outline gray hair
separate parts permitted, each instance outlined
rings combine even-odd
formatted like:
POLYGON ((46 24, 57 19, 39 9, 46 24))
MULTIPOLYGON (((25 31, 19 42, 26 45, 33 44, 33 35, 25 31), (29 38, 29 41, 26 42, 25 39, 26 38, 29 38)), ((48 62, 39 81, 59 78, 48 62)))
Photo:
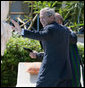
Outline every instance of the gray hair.
POLYGON ((46 14, 44 15, 48 16, 46 17, 55 16, 55 12, 54 9, 52 9, 48 7, 42 9, 41 8, 40 13, 42 12, 46 14))

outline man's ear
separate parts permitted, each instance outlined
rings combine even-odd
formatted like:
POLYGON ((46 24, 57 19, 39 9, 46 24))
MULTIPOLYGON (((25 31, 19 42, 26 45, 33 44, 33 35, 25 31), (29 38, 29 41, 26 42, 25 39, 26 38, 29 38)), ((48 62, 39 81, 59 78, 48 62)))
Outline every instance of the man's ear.
POLYGON ((60 22, 57 23, 62 24, 61 20, 57 20, 60 22))
POLYGON ((60 24, 60 21, 58 20, 55 21, 59 24, 60 24))

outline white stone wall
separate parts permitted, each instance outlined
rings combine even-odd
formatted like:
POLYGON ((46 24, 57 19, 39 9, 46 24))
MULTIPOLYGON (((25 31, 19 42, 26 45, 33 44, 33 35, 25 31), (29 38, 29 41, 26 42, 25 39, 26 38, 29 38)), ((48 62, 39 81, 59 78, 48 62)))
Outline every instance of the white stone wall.
POLYGON ((9 12, 9 1, 1 1, 1 54, 3 57, 4 53, 4 52, 6 48, 6 44, 8 40, 9 40, 12 35, 12 30, 11 26, 7 23, 6 22, 7 16, 9 12))
POLYGON ((32 64, 24 62, 20 62, 18 65, 18 69, 17 82, 16 87, 36 87, 36 83, 38 75, 32 75, 26 71, 30 66, 32 64), (29 65, 26 65, 27 64, 29 65))
POLYGON ((77 34, 78 42, 83 43, 84 43, 84 34, 77 34))

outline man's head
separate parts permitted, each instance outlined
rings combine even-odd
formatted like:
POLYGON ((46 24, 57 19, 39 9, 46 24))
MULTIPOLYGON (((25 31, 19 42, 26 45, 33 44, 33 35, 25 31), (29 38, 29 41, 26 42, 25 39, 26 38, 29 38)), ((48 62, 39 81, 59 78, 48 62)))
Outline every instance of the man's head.
POLYGON ((59 24, 63 24, 63 18, 59 13, 55 13, 55 21, 59 24))
POLYGON ((49 24, 55 21, 55 13, 54 9, 48 8, 44 8, 40 10, 40 21, 43 26, 44 27, 49 24))

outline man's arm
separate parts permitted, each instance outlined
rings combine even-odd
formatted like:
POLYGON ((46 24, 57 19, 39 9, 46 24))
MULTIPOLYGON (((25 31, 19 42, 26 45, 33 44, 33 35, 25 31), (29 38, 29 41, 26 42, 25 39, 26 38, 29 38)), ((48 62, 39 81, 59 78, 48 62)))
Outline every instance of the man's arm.
POLYGON ((72 31, 70 31, 70 42, 69 40, 70 44, 76 44, 77 42, 77 37, 76 33, 75 33, 72 31))
POLYGON ((68 32, 69 34, 69 43, 72 44, 76 44, 77 42, 77 37, 76 33, 74 33, 71 29, 66 27, 67 26, 64 26, 68 32))
MULTIPOLYGON (((42 41, 43 40, 47 40, 51 38, 52 37, 53 29, 54 28, 49 27, 45 27, 43 31, 38 31, 40 32, 35 31, 25 30, 23 30, 23 35, 22 36, 24 37, 33 39, 42 41)), ((16 29, 15 31, 17 31, 20 35, 21 33, 21 29, 18 23, 13 20, 11 20, 14 25, 16 29)))
POLYGON ((45 29, 42 31, 37 32, 37 31, 24 30, 22 31, 24 32, 22 36, 24 37, 33 39, 42 41, 43 40, 50 39, 52 36, 52 29, 50 28, 46 28, 48 29, 45 29))
POLYGON ((42 60, 44 56, 44 52, 41 52, 36 54, 36 58, 41 59, 42 60))
POLYGON ((36 59, 36 58, 40 60, 42 60, 44 55, 44 52, 41 52, 39 53, 35 51, 31 52, 30 52, 29 56, 32 58, 36 59))

